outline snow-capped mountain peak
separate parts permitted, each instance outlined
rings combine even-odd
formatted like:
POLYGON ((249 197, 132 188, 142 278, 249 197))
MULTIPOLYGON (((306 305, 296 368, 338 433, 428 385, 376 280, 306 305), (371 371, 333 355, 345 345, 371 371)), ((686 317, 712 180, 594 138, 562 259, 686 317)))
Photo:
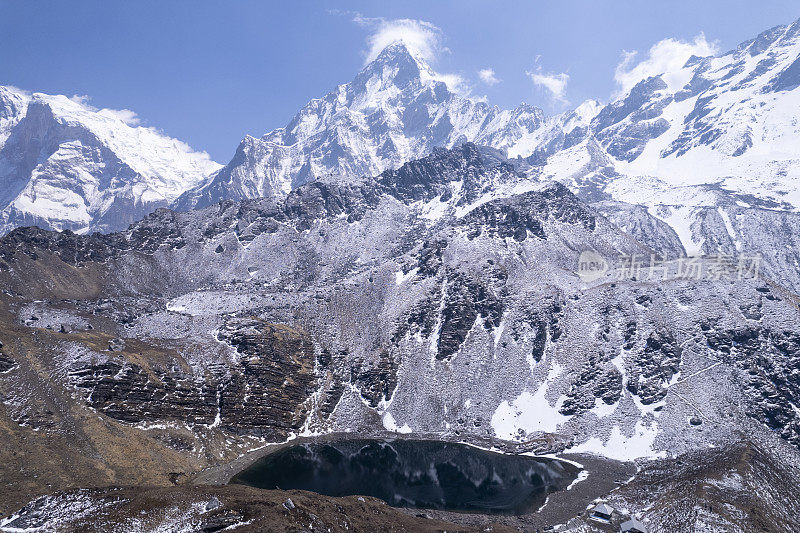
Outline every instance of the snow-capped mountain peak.
MULTIPOLYGON (((617 171, 625 175, 653 177, 675 186, 719 183, 725 188, 776 202, 800 206, 800 189, 793 185, 800 171, 800 160, 797 148, 800 142, 800 128, 797 124, 797 111, 800 107, 800 92, 795 90, 800 84, 800 20, 791 25, 774 28, 719 57, 691 58, 681 70, 644 79, 626 94, 600 111, 591 123, 592 133, 611 158, 617 171), (781 185, 776 188, 775 177, 782 175, 789 179, 780 179, 781 185)), ((643 199, 625 197, 627 201, 643 199)))
POLYGON ((0 91, 0 220, 0 234, 20 225, 39 225, 47 228, 80 231, 104 231, 123 228, 157 207, 167 205, 188 187, 198 183, 219 167, 207 154, 195 152, 186 144, 166 136, 152 128, 131 126, 124 118, 124 114, 110 110, 96 110, 78 99, 40 93, 30 94, 4 86, 0 91))
POLYGON ((599 113, 603 106, 600 102, 594 99, 588 99, 580 104, 574 111, 574 113, 580 120, 583 126, 589 124, 594 117, 599 113))
POLYGON ((206 206, 224 199, 238 199, 263 196, 282 196, 301 184, 332 174, 343 178, 376 174, 427 154, 435 147, 450 147, 469 141, 501 149, 538 128, 544 119, 539 108, 523 105, 514 110, 504 111, 455 90, 448 76, 437 73, 424 59, 415 54, 400 40, 389 45, 359 72, 351 82, 340 85, 322 98, 310 100, 285 127, 267 133, 259 139, 248 137, 243 140, 232 161, 204 184, 183 195, 175 205, 180 209, 206 206))
POLYGON ((402 40, 395 42, 384 48, 375 60, 367 64, 354 80, 352 85, 357 86, 359 82, 377 79, 381 80, 385 86, 403 87, 409 83, 419 83, 424 77, 430 79, 434 78, 435 74, 431 67, 423 60, 412 53, 402 40))

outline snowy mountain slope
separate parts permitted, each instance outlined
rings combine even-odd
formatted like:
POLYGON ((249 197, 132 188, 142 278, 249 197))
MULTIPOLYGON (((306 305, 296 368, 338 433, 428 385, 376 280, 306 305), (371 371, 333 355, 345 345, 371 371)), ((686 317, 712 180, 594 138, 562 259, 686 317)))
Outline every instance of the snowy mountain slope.
POLYGON ((435 147, 450 147, 469 141, 497 148, 506 149, 541 126, 544 117, 540 109, 523 104, 513 110, 501 110, 477 99, 461 95, 451 90, 422 59, 414 56, 402 42, 396 42, 385 49, 350 82, 339 86, 323 98, 313 100, 301 110, 286 127, 271 132, 258 139, 248 136, 242 141, 232 161, 207 182, 182 196, 175 206, 180 209, 207 206, 224 199, 238 199, 286 195, 292 188, 327 175, 349 177, 374 175, 425 155, 435 147))
MULTIPOLYGON (((0 478, 9 480, 4 492, 19 500, 36 496, 22 479, 33 478, 39 493, 94 484, 168 482, 175 471, 191 475, 214 465, 231 469, 249 451, 300 436, 342 435, 452 440, 514 452, 571 452, 651 466, 661 457, 672 471, 688 457, 741 444, 744 436, 761 447, 783 446, 777 466, 757 469, 760 476, 800 461, 800 389, 797 297, 761 277, 694 278, 674 275, 663 281, 609 271, 589 282, 579 274, 579 256, 590 250, 616 267, 620 257, 652 252, 557 182, 534 182, 494 150, 466 144, 370 177, 347 180, 327 177, 297 188, 285 197, 225 202, 185 213, 159 209, 122 233, 83 235, 21 227, 0 239, 0 361, 0 416, 10 445, 0 449, 0 478), (31 460, 23 474, 18 467, 21 450, 29 457, 57 457, 59 461, 31 460)), ((675 248, 677 237, 655 222, 664 249, 675 248)), ((636 219, 620 216, 619 220, 646 226, 653 221, 642 206, 636 219)), ((709 504, 720 508, 725 496, 708 495, 709 504)))
POLYGON ((158 207, 167 205, 183 192, 220 167, 205 154, 193 152, 187 145, 149 128, 131 126, 111 110, 97 110, 75 99, 38 93, 31 95, 9 87, 0 87, 0 234, 20 225, 38 225, 45 228, 66 229, 82 232, 121 229, 158 207))
MULTIPOLYGON (((774 28, 721 57, 693 58, 678 72, 665 74, 642 81, 620 100, 605 107, 592 121, 592 133, 615 162, 615 167, 622 175, 654 177, 670 186, 688 186, 702 184, 716 184, 725 189, 794 207, 800 206, 800 152, 800 90, 800 66, 800 20, 789 26, 774 28)), ((658 191, 642 191, 640 195, 619 191, 615 196, 624 201, 652 201, 648 194, 658 197, 658 191)))
POLYGON ((514 139, 508 139, 503 142, 495 141, 491 146, 504 149, 509 157, 526 157, 532 162, 544 162, 547 157, 581 142, 587 135, 589 125, 594 117, 600 112, 603 107, 597 100, 587 100, 573 110, 566 111, 560 114, 545 118, 540 127, 514 139))
POLYGON ((29 95, 22 91, 17 90, 13 88, 0 86, 0 149, 7 139, 13 127, 21 120, 25 113, 29 99, 29 95))
POLYGON ((511 149, 536 167, 538 179, 560 181, 649 246, 671 257, 687 254, 761 255, 766 274, 796 291, 800 291, 800 249, 792 236, 800 225, 800 88, 800 20, 790 25, 773 28, 720 57, 692 58, 680 69, 644 79, 626 93, 600 109, 592 109, 587 127, 559 128, 549 136, 543 126, 511 149))

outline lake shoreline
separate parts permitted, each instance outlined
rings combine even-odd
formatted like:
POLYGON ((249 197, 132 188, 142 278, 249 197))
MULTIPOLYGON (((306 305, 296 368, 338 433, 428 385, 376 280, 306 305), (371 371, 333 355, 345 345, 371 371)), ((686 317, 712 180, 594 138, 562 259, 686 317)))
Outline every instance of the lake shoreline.
POLYGON ((557 460, 574 466, 581 465, 586 476, 572 484, 569 488, 549 494, 546 503, 538 511, 521 515, 503 515, 483 513, 469 513, 431 509, 397 507, 402 513, 455 523, 468 527, 479 527, 492 524, 501 524, 518 528, 542 528, 567 521, 584 512, 588 505, 627 483, 637 470, 635 463, 622 462, 588 454, 562 453, 566 447, 563 443, 552 440, 531 441, 524 443, 515 443, 493 439, 466 442, 457 436, 425 435, 401 435, 391 432, 378 432, 368 435, 341 432, 310 436, 298 436, 279 443, 270 443, 246 453, 226 464, 206 469, 191 478, 190 483, 198 485, 227 485, 233 477, 267 455, 293 445, 308 443, 321 443, 344 439, 394 439, 433 440, 465 444, 485 450, 509 454, 525 454, 531 456, 557 460))

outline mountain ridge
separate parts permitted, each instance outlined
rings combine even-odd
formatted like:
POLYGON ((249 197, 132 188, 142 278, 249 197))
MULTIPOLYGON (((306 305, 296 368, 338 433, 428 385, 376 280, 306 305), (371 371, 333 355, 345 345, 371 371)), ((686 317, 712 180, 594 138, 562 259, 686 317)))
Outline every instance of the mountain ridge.
MULTIPOLYGON (((523 158, 533 167, 525 172, 537 181, 555 180, 564 183, 586 200, 628 203, 628 213, 638 204, 646 207, 648 215, 669 226, 681 241, 682 254, 718 252, 707 243, 727 242, 724 252, 739 251, 734 243, 756 240, 735 223, 740 210, 725 207, 723 216, 729 235, 708 234, 700 213, 720 203, 746 209, 796 211, 800 201, 795 176, 800 170, 800 156, 794 146, 800 145, 800 130, 790 124, 800 96, 792 80, 800 59, 799 22, 773 28, 719 56, 691 57, 678 72, 662 73, 640 81, 628 91, 604 105, 592 100, 550 118, 525 103, 514 110, 503 110, 451 93, 446 85, 432 81, 428 89, 441 98, 425 101, 437 112, 423 115, 425 125, 437 129, 455 101, 476 112, 457 115, 444 129, 447 134, 429 142, 404 135, 396 146, 390 129, 361 128, 354 141, 339 133, 337 123, 327 115, 332 101, 343 103, 338 111, 351 118, 352 109, 370 101, 368 83, 383 90, 407 86, 431 69, 414 58, 402 44, 394 43, 352 80, 320 99, 314 99, 286 126, 258 138, 246 137, 233 159, 220 173, 193 192, 185 193, 174 206, 179 209, 212 204, 219 200, 285 194, 296 185, 327 176, 351 177, 374 174, 430 152, 433 146, 452 147, 467 141, 499 149, 512 157, 523 158), (675 201, 671 190, 685 190, 681 201, 675 201), (366 151, 361 142, 373 147, 366 151)), ((392 113, 401 127, 417 123, 405 112, 420 96, 415 92, 410 99, 376 99, 392 113)), ((658 247, 659 236, 639 234, 640 238, 658 247)), ((775 271, 792 263, 792 259, 775 266, 775 271)), ((762 211, 766 218, 778 216, 762 211)))
POLYGON ((157 207, 169 205, 189 184, 198 182, 219 166, 204 153, 193 152, 186 144, 166 136, 151 128, 131 126, 113 110, 97 110, 80 101, 59 95, 33 94, 2 86, 0 93, 0 234, 16 226, 33 224, 54 229, 69 229, 80 232, 107 231, 124 228, 157 207))
MULTIPOLYGON (((772 256, 758 243, 779 241, 768 227, 797 227, 800 184, 800 129, 793 121, 800 97, 795 78, 800 55, 800 23, 774 27, 720 56, 691 57, 679 71, 650 76, 607 104, 589 100, 574 109, 546 118, 540 109, 524 104, 507 111, 451 89, 439 74, 401 42, 392 43, 350 81, 306 105, 287 124, 260 137, 245 136, 229 164, 214 172, 193 171, 171 180, 140 180, 136 175, 164 173, 163 167, 137 172, 128 148, 124 162, 109 156, 109 166, 121 188, 88 183, 79 176, 92 168, 79 146, 67 144, 51 166, 48 179, 27 181, 26 170, 6 175, 6 192, 30 188, 15 204, 9 203, 1 213, 4 231, 23 223, 85 231, 122 229, 154 208, 167 205, 179 210, 212 205, 220 201, 284 196, 301 184, 320 179, 348 181, 377 174, 428 154, 436 147, 452 148, 468 141, 488 146, 519 160, 520 169, 534 183, 554 180, 565 184, 585 200, 611 210, 606 212, 643 242, 670 255, 760 253, 766 257, 770 274, 800 291, 800 274, 794 263, 800 260, 800 250, 793 244, 789 256, 772 256), (761 221, 756 226, 738 223, 752 216, 761 221), (48 211, 36 208, 48 199, 48 211)), ((25 124, 26 99, 5 91, 0 112, 0 141, 25 124)), ((18 142, 15 157, 37 149, 18 142)))
POLYGON ((348 83, 340 85, 324 97, 311 100, 287 125, 257 138, 248 136, 243 140, 231 162, 197 189, 186 193, 176 202, 175 207, 182 210, 210 205, 220 200, 262 196, 281 196, 297 186, 327 175, 362 176, 373 175, 423 156, 435 147, 449 148, 467 141, 493 146, 535 130, 543 122, 544 114, 540 109, 524 104, 513 110, 503 110, 479 100, 453 92, 422 59, 416 58, 402 42, 395 42, 386 48, 348 83))

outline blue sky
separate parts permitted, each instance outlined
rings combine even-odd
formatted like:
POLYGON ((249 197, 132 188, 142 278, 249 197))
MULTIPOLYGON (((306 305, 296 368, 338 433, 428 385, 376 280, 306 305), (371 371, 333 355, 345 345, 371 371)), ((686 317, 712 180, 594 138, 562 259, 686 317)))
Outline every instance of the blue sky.
POLYGON ((76 1, 0 0, 0 83, 40 92, 87 95, 95 107, 134 110, 143 125, 155 126, 226 163, 245 134, 260 135, 287 122, 304 103, 351 79, 363 64, 370 49, 399 34, 416 40, 439 72, 453 75, 461 88, 504 108, 526 101, 553 113, 591 98, 606 100, 627 83, 625 79, 695 50, 726 50, 774 25, 790 23, 800 17, 798 0, 763 1, 721 0, 587 0, 529 1, 426 0, 330 2, 166 0, 154 1, 76 1))

